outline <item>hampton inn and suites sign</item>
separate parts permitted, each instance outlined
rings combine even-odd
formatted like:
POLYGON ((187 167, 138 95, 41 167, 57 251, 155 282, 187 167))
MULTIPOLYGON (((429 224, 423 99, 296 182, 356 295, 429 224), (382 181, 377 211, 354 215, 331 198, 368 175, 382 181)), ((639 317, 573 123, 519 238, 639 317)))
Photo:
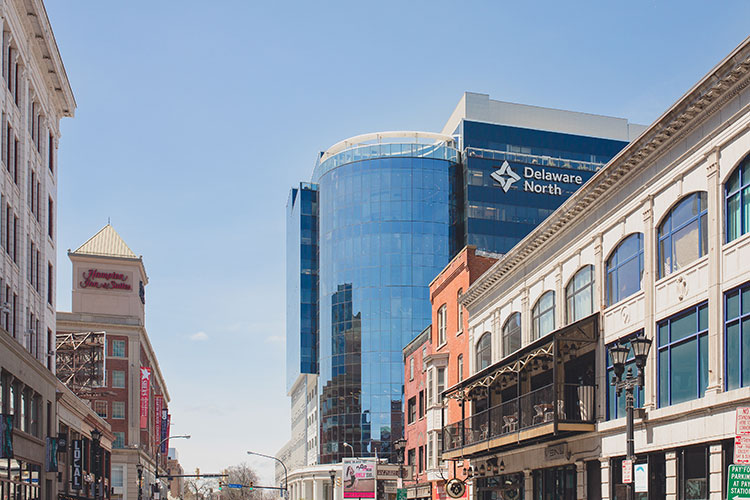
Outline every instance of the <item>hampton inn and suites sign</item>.
POLYGON ((83 280, 78 283, 80 288, 118 289, 121 290, 131 290, 132 286, 129 282, 129 276, 123 273, 98 271, 98 269, 88 269, 82 273, 83 280))

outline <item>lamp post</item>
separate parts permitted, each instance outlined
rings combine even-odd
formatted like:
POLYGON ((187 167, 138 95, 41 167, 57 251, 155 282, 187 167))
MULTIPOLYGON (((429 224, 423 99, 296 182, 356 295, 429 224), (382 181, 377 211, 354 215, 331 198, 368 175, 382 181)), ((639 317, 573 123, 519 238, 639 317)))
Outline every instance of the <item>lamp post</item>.
POLYGON ((397 452, 397 456, 399 465, 399 475, 397 483, 397 488, 403 488, 403 474, 404 458, 406 443, 406 439, 400 438, 394 442, 394 446, 397 452))
POLYGON ((138 488, 138 500, 142 500, 142 485, 143 469, 143 465, 139 462, 137 465, 138 488))
POLYGON ((161 498, 161 486, 159 482, 159 467, 160 451, 162 444, 171 439, 190 439, 192 435, 175 435, 173 436, 169 436, 161 440, 158 444, 156 449, 155 472, 155 477, 156 485, 159 489, 160 495, 161 498))
POLYGON ((329 473, 331 480, 331 496, 330 500, 335 500, 335 483, 336 471, 334 470, 330 470, 329 473))
POLYGON ((353 446, 346 442, 345 442, 341 444, 345 447, 349 447, 351 450, 351 456, 353 459, 354 455, 354 451, 353 446))
POLYGON ((101 474, 101 450, 100 445, 102 434, 96 427, 91 432, 91 436, 93 444, 93 450, 94 454, 93 461, 94 483, 94 499, 99 500, 99 478, 101 474))
POLYGON ((284 494, 284 498, 288 498, 288 473, 287 468, 283 461, 276 457, 275 456, 267 455, 251 451, 247 451, 247 455, 253 455, 271 459, 275 460, 281 464, 284 470, 285 474, 284 486, 283 490, 284 494))
MULTIPOLYGON (((612 360, 615 376, 610 383, 615 387, 618 398, 624 389, 626 400, 626 460, 635 461, 634 438, 634 392, 636 388, 644 386, 644 374, 646 363, 652 340, 639 335, 626 343, 618 344, 608 349, 612 360), (624 378, 625 366, 631 349, 632 349, 638 371, 638 375, 633 375, 632 368, 628 368, 627 374, 624 378)), ((627 485, 627 500, 634 500, 634 486, 632 482, 627 485)))

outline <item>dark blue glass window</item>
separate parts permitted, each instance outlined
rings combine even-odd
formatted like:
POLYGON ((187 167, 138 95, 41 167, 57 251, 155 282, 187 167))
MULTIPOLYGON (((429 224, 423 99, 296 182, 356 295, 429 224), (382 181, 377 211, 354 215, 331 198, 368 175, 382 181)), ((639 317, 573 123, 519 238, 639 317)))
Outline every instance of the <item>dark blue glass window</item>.
POLYGON ((685 197, 673 207, 659 227, 658 234, 658 244, 659 278, 663 277, 693 262, 707 253, 707 194, 703 192, 697 192, 685 197))
MULTIPOLYGON (((620 418, 625 416, 625 394, 624 390, 618 398, 615 387, 611 384, 615 378, 614 369, 608 349, 615 344, 611 344, 607 346, 606 362, 607 368, 607 375, 606 382, 608 387, 607 398, 607 420, 620 418)), ((638 375, 638 370, 635 364, 635 358, 631 347, 625 365, 624 377, 628 375, 628 370, 631 369, 634 376, 638 375)), ((634 393, 634 407, 639 408, 643 406, 644 396, 642 387, 638 386, 634 393)), ((625 343, 631 338, 642 335, 642 331, 639 331, 620 340, 625 343)))
POLYGON ((663 407, 703 397, 707 385, 708 375, 708 304, 704 302, 657 323, 658 365, 658 406, 663 407))
POLYGON ((607 304, 611 305, 635 293, 641 289, 643 270, 643 233, 633 233, 622 240, 612 253, 606 263, 607 277, 607 304))
POLYGON ((725 322, 725 378, 726 389, 729 390, 750 385, 750 284, 746 284, 741 287, 730 291, 725 294, 724 308, 725 322))
POLYGON ((726 183, 725 187, 726 207, 726 241, 729 242, 750 231, 750 156, 747 156, 730 176, 726 183))

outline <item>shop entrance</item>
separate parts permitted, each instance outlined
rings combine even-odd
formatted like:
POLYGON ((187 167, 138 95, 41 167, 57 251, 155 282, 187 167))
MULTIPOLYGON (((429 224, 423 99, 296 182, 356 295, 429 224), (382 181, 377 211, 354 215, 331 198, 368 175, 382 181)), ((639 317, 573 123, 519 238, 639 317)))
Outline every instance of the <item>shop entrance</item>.
POLYGON ((524 486, 523 473, 516 473, 477 479, 478 496, 478 500, 524 500, 524 486))
POLYGON ((537 470, 533 471, 533 481, 534 489, 533 496, 534 500, 576 500, 577 496, 576 483, 576 469, 574 465, 537 470))

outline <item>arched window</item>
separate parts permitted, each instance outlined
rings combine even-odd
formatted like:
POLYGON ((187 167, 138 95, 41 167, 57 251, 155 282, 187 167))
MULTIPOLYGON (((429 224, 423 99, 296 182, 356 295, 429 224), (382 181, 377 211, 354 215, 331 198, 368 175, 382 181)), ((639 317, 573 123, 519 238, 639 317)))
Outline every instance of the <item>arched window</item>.
POLYGON ((553 291, 548 291, 541 296, 533 308, 532 313, 532 328, 533 338, 537 339, 554 330, 555 326, 555 322, 554 318, 555 312, 555 297, 553 291))
POLYGON ((491 332, 485 332, 480 338, 476 346, 476 360, 477 372, 487 367, 491 364, 491 332))
POLYGON ((572 323, 590 315, 593 311, 594 281, 594 268, 591 264, 581 268, 570 280, 566 288, 566 323, 572 323))
POLYGON ((447 307, 444 303, 439 309, 437 314, 438 332, 438 345, 442 345, 446 342, 447 314, 447 307))
POLYGON ((521 314, 517 312, 511 314, 503 326, 502 331, 502 340, 503 356, 507 356, 521 348, 521 314))
POLYGON ((459 289, 457 293, 457 332, 461 332, 463 329, 463 307, 459 301, 460 297, 463 293, 463 289, 459 289))
POLYGON ((658 231, 659 277, 663 277, 693 262, 707 253, 707 192, 696 192, 685 197, 673 207, 659 227, 658 231))
POLYGON ((607 305, 611 305, 635 293, 640 290, 643 272, 643 233, 634 233, 623 239, 611 254, 606 264, 607 276, 607 305))
POLYGON ((750 231, 750 155, 741 162, 730 176, 725 185, 726 209, 726 241, 729 242, 750 231))
POLYGON ((464 377, 464 366, 463 355, 461 354, 460 353, 457 359, 457 377, 458 383, 462 381, 464 377))

